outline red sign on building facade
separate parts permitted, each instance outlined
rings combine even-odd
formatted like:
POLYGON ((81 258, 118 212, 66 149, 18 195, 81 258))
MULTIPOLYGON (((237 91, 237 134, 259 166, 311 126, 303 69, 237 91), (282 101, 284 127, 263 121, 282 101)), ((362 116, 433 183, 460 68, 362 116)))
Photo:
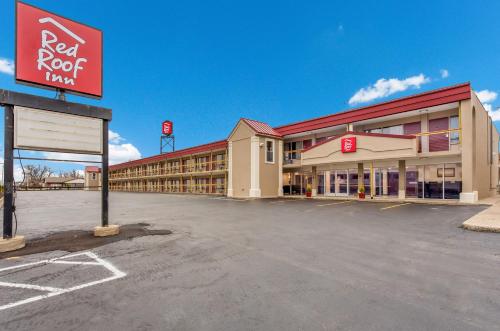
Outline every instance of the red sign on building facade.
POLYGON ((170 121, 164 121, 162 124, 162 133, 165 135, 171 135, 173 132, 173 123, 170 121))
POLYGON ((355 152, 356 150, 356 137, 350 137, 348 138, 342 138, 341 141, 341 149, 342 153, 346 153, 355 152))
POLYGON ((95 97, 102 97, 102 31, 73 21, 21 2, 17 2, 16 13, 16 51, 15 76, 17 82, 44 86, 49 88, 62 90, 95 97))

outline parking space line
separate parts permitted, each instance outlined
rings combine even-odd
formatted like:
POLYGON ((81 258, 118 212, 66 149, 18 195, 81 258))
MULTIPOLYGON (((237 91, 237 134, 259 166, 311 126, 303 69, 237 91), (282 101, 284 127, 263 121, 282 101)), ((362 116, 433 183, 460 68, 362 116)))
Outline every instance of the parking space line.
POLYGON ((336 202, 324 204, 315 205, 318 207, 321 207, 335 205, 349 203, 354 202, 350 200, 346 201, 336 202))
MULTIPOLYGON (((35 284, 31 284, 11 282, 0 282, 0 287, 15 288, 39 290, 46 293, 0 306, 0 311, 45 299, 55 296, 60 295, 118 279, 126 276, 126 274, 118 269, 111 263, 99 257, 94 253, 88 251, 85 252, 66 255, 57 258, 49 259, 3 268, 0 269, 0 272, 8 271, 16 269, 22 269, 28 267, 39 265, 40 266, 49 266, 52 264, 58 264, 62 263, 69 264, 94 265, 98 265, 108 270, 112 275, 109 277, 77 285, 67 288, 60 288, 43 286, 35 284), (80 261, 68 261, 68 259, 80 256, 86 257, 94 260, 96 262, 80 261)), ((9 277, 7 275, 1 277, 9 277)))
POLYGON ((268 202, 271 204, 283 203, 288 202, 292 202, 299 201, 299 199, 291 199, 287 200, 283 200, 275 201, 268 202))
POLYGON ((409 203, 405 203, 393 205, 381 208, 379 209, 381 210, 385 210, 389 209, 403 206, 411 204, 412 203, 407 202, 409 203))

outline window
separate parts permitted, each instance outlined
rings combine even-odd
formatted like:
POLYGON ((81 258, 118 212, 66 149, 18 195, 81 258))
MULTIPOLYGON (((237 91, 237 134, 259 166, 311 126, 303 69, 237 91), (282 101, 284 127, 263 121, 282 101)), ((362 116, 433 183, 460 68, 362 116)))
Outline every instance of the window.
POLYGON ((92 173, 92 180, 96 180, 96 173, 92 173))
POLYGON ((401 125, 395 125, 397 126, 392 126, 384 128, 382 128, 382 133, 385 134, 390 134, 401 135, 404 133, 403 130, 403 126, 401 125))
POLYGON ((274 141, 272 140, 267 140, 265 141, 266 151, 266 163, 274 163, 274 141))
POLYGON ((301 140, 296 142, 289 142, 285 143, 284 148, 285 146, 285 159, 286 161, 291 160, 295 160, 300 158, 300 151, 302 148, 302 144, 301 140))
MULTIPOLYGON (((458 131, 454 131, 450 132, 450 144, 458 144, 459 142, 459 136, 460 132, 458 131)), ((458 129, 459 127, 459 125, 458 116, 454 116, 450 117, 450 124, 449 126, 451 130, 454 129, 458 129)))
POLYGON ((404 134, 404 132, 403 125, 394 125, 396 126, 391 126, 387 127, 379 128, 365 130, 365 132, 370 133, 374 133, 379 134, 377 133, 387 134, 391 134, 400 135, 404 134))

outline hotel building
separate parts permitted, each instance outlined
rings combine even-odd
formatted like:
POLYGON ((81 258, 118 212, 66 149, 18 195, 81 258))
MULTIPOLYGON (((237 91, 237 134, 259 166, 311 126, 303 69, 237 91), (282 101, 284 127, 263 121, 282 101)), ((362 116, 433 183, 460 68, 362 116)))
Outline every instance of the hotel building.
POLYGON ((110 167, 110 190, 116 191, 219 194, 237 198, 254 197, 273 197, 287 195, 304 195, 309 190, 313 196, 332 196, 355 197, 362 187, 367 197, 377 198, 390 197, 404 199, 453 199, 471 203, 495 194, 498 182, 498 163, 499 135, 491 119, 469 84, 465 83, 330 115, 277 127, 256 120, 240 119, 226 140, 221 141, 115 165, 110 167))

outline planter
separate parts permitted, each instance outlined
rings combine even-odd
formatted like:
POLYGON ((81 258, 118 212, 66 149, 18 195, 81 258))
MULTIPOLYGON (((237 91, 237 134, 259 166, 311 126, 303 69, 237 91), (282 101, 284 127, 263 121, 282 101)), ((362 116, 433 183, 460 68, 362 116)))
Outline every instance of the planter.
POLYGON ((310 198, 311 196, 312 198, 312 192, 306 192, 306 197, 310 198))
POLYGON ((358 193, 359 200, 360 199, 365 199, 365 193, 363 192, 362 192, 358 193))

